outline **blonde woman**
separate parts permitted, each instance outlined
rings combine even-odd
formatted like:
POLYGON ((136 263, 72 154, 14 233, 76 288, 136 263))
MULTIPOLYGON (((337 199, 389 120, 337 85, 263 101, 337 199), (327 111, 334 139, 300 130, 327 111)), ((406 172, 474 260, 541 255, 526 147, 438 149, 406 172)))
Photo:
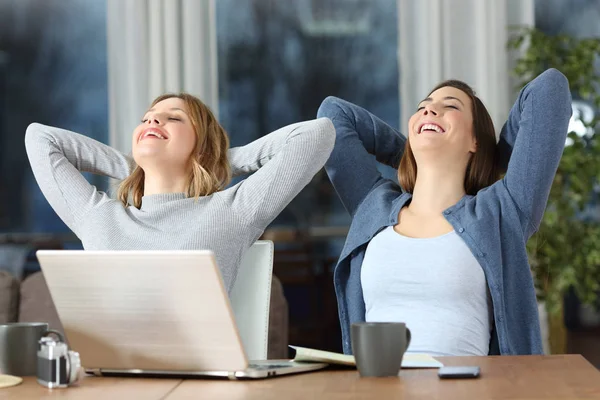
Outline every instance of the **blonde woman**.
POLYGON ((207 107, 197 98, 188 94, 166 94, 154 100, 132 135, 132 158, 108 146, 80 134, 34 123, 28 127, 25 139, 26 149, 34 175, 44 195, 58 215, 79 238, 86 250, 174 250, 211 249, 215 253, 227 291, 233 286, 241 256, 261 235, 266 227, 301 190, 324 164, 331 152, 335 139, 335 131, 331 122, 325 118, 289 125, 242 147, 230 149, 227 134, 207 107), (80 172, 89 172, 123 180, 118 192, 118 199, 113 199, 87 182, 80 172), (238 184, 226 189, 232 175, 246 174, 254 173, 238 184))

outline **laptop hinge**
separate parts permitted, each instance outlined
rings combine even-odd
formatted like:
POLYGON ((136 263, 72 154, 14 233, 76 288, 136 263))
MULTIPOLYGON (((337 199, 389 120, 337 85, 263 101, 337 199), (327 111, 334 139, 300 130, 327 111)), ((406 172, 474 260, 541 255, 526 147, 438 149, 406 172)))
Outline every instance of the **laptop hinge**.
POLYGON ((230 370, 227 374, 227 378, 230 380, 237 380, 236 373, 235 371, 231 372, 230 370))

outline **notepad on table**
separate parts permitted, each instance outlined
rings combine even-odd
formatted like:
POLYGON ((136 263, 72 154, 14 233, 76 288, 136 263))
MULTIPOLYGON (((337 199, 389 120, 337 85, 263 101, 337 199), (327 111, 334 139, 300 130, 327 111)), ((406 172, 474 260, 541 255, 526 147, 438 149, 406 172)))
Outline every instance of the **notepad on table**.
MULTIPOLYGON (((303 362, 322 362, 332 364, 351 366, 356 366, 354 356, 314 349, 290 345, 289 347, 296 351, 294 361, 303 362)), ((439 368, 443 366, 443 364, 428 354, 418 353, 405 353, 402 362, 402 368, 439 368)))

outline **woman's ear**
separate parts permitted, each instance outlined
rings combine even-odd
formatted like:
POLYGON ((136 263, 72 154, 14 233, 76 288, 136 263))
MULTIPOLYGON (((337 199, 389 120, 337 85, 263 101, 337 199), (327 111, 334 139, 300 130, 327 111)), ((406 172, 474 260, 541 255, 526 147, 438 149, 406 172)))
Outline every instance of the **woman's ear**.
POLYGON ((472 141, 469 151, 472 153, 476 153, 477 149, 477 142, 475 138, 473 138, 472 141))

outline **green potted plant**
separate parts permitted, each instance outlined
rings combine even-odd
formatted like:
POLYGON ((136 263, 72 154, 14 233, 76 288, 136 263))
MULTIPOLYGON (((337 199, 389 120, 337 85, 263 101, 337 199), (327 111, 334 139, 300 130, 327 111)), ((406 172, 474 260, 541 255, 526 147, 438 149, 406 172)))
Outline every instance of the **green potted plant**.
POLYGON ((519 28, 509 42, 509 48, 520 51, 514 71, 519 81, 520 87, 549 67, 557 68, 568 78, 574 99, 596 112, 594 117, 577 121, 577 132, 571 131, 551 190, 546 211, 539 230, 528 243, 528 251, 538 297, 546 306, 550 335, 550 348, 552 353, 564 353, 566 349, 566 330, 564 326, 563 300, 567 291, 573 287, 582 304, 598 305, 600 293, 600 215, 589 212, 592 204, 600 201, 594 189, 600 184, 600 77, 597 66, 600 55, 600 38, 579 39, 568 35, 549 36, 538 30, 530 28, 519 28))

